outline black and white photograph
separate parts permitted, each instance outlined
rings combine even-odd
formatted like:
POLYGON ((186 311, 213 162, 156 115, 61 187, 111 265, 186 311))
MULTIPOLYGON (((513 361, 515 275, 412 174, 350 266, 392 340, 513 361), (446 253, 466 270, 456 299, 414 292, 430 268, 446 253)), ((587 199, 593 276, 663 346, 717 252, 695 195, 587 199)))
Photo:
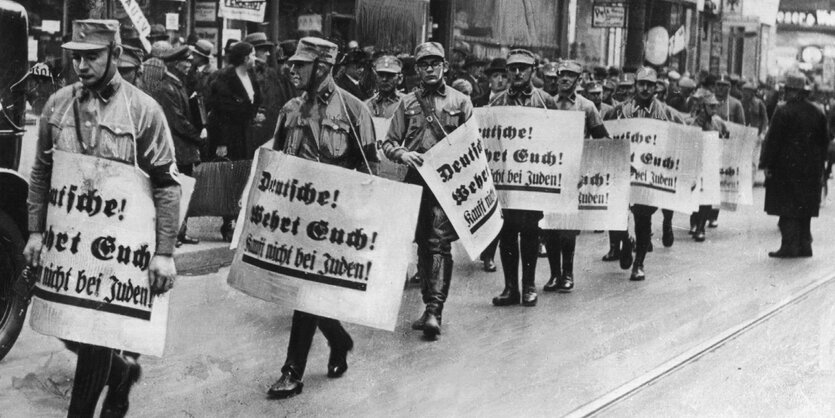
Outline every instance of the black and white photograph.
POLYGON ((835 417, 835 203, 829 192, 835 148, 835 0, 0 0, 0 418, 245 417, 835 417))

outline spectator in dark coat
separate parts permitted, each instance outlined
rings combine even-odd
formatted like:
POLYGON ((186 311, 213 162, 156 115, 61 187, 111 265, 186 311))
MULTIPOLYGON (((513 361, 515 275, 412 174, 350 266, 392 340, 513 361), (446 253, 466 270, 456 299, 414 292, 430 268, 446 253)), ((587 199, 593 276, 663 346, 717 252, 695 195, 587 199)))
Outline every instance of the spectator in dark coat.
MULTIPOLYGON (((262 99, 256 76, 252 70, 254 49, 252 45, 246 42, 238 42, 230 47, 227 56, 229 65, 218 71, 215 79, 210 88, 210 93, 207 101, 210 149, 215 157, 233 160, 253 159, 253 154, 248 152, 246 145, 246 139, 252 126, 264 122, 265 116, 260 107, 262 99)), ((231 217, 225 217, 221 232, 224 240, 231 241, 233 229, 231 217)))
MULTIPOLYGON (((185 175, 192 176, 194 168, 200 161, 200 148, 204 145, 207 135, 207 131, 193 124, 194 117, 189 102, 189 96, 185 84, 185 78, 192 66, 192 56, 188 46, 181 46, 165 51, 160 57, 166 64, 167 70, 158 87, 152 90, 152 96, 161 106, 165 114, 173 139, 178 170, 185 175)), ((184 244, 196 244, 200 241, 187 235, 186 230, 187 223, 184 219, 178 237, 177 246, 184 244)))
POLYGON ((766 174, 765 212, 778 217, 782 240, 780 250, 768 253, 771 258, 812 257, 810 222, 812 217, 818 217, 821 195, 821 185, 829 138, 827 121, 822 109, 808 99, 809 86, 806 78, 801 72, 787 75, 785 87, 786 103, 776 109, 764 143, 760 163, 766 174))
POLYGON ((342 64, 343 68, 341 72, 335 81, 337 85, 362 101, 369 99, 372 94, 363 87, 362 83, 368 59, 367 54, 361 50, 352 50, 345 54, 342 64))

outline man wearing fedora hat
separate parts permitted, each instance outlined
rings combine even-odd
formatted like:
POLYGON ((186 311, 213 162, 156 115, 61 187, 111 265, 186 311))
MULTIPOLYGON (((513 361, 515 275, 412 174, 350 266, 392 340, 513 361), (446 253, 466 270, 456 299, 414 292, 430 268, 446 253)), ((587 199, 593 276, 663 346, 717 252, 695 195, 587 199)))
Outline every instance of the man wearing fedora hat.
POLYGON ((505 58, 494 58, 485 69, 484 73, 487 78, 489 92, 490 93, 477 98, 473 97, 473 107, 480 107, 485 106, 494 98, 499 94, 508 88, 508 78, 505 58))
MULTIPOLYGON (((152 98, 124 80, 116 69, 122 54, 118 20, 74 20, 72 39, 61 47, 71 55, 79 81, 63 88, 50 97, 41 116, 36 157, 32 170, 28 201, 30 235, 23 254, 29 266, 37 267, 43 245, 43 234, 47 221, 47 210, 53 165, 53 150, 77 153, 137 166, 149 176, 152 186, 152 196, 156 209, 156 252, 150 262, 148 279, 153 292, 162 293, 171 289, 176 275, 173 253, 178 226, 180 189, 171 135, 162 109, 152 98)), ((68 417, 92 417, 104 386, 110 387, 103 403, 101 417, 123 417, 128 411, 130 389, 139 378, 141 370, 136 357, 110 348, 74 342, 64 343, 78 355, 68 417)))
POLYGON ((484 68, 487 63, 484 59, 473 56, 468 56, 465 60, 463 66, 463 72, 452 79, 463 79, 469 82, 472 86, 473 90, 471 96, 474 101, 478 101, 483 96, 489 96, 484 78, 484 68))
POLYGON ((363 50, 355 49, 345 53, 341 62, 342 67, 341 72, 336 78, 337 85, 345 90, 349 93, 363 101, 367 100, 370 96, 370 92, 367 92, 363 87, 363 82, 365 74, 368 56, 363 50))
MULTIPOLYGON (((275 129, 273 149, 301 158, 353 170, 372 172, 371 163, 378 162, 374 128, 369 110, 360 100, 336 85, 331 72, 335 64, 338 47, 333 43, 317 37, 306 37, 301 39, 294 55, 289 58, 290 70, 304 91, 301 96, 290 100, 281 110, 275 129)), ((308 355, 316 329, 320 330, 328 341, 330 352, 327 368, 327 377, 337 378, 343 375, 347 369, 347 355, 354 345, 351 337, 338 320, 294 310, 287 354, 280 379, 269 388, 268 395, 275 398, 285 398, 301 393, 308 355)))
POLYGON ((389 55, 383 55, 376 60, 374 64, 374 70, 376 74, 378 90, 376 94, 365 102, 374 117, 389 118, 393 115, 401 99, 404 95, 396 90, 402 79, 402 62, 396 57, 389 55))
POLYGON ((290 78, 280 73, 277 68, 275 53, 275 44, 269 40, 264 32, 256 32, 248 35, 244 38, 244 42, 250 43, 253 47, 255 52, 255 60, 253 68, 258 84, 261 88, 262 104, 265 118, 263 122, 256 124, 250 131, 250 135, 247 139, 247 154, 254 154, 255 150, 271 138, 274 131, 280 110, 285 103, 296 96, 295 91, 290 78))
POLYGON ((186 85, 190 94, 197 94, 205 97, 207 96, 212 75, 217 69, 212 65, 210 60, 214 45, 208 40, 201 39, 196 41, 192 48, 192 68, 186 79, 186 85))
POLYGON ((765 212, 770 215, 778 216, 782 240, 779 250, 768 253, 769 257, 781 258, 812 257, 812 237, 810 228, 811 218, 819 215, 823 170, 830 138, 826 117, 821 108, 809 100, 808 95, 811 90, 806 76, 801 72, 787 74, 784 88, 786 103, 776 109, 765 139, 759 165, 766 173, 765 212))
POLYGON ((442 314, 449 290, 453 268, 451 245, 457 236, 445 213, 415 168, 423 163, 422 155, 451 132, 468 120, 472 114, 472 104, 468 97, 446 85, 444 75, 448 69, 443 46, 436 42, 427 42, 417 46, 415 51, 416 67, 422 82, 419 89, 403 97, 391 120, 391 124, 383 146, 384 153, 390 160, 402 163, 410 167, 404 181, 423 186, 423 191, 415 239, 418 245, 418 270, 422 285, 422 296, 426 307, 422 316, 411 325, 413 329, 422 330, 425 337, 432 340, 441 333, 442 314))
POLYGON ((155 42, 163 40, 166 41, 170 41, 170 38, 166 30, 164 25, 160 24, 152 24, 149 35, 146 37, 151 44, 155 42))

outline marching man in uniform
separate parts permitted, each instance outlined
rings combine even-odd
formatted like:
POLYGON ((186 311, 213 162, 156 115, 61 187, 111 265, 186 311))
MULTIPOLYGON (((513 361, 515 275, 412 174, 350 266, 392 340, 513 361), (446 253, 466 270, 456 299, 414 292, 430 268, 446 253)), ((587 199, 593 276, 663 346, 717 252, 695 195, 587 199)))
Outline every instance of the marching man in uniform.
POLYGON ((394 114, 383 148, 386 156, 393 161, 400 162, 411 167, 404 181, 424 186, 416 233, 418 248, 418 269, 422 284, 423 301, 427 305, 424 314, 412 324, 412 329, 421 330, 427 338, 435 338, 441 331, 442 311, 447 298, 452 275, 453 263, 451 253, 451 244, 457 236, 447 216, 416 170, 423 162, 422 155, 450 133, 469 119, 472 113, 472 104, 469 97, 446 85, 443 80, 444 74, 448 69, 443 48, 438 42, 427 42, 418 46, 415 51, 416 67, 421 80, 420 88, 403 97, 394 114))
POLYGON ((390 55, 385 55, 378 58, 374 64, 374 68, 377 78, 377 82, 378 92, 365 102, 374 117, 390 118, 394 113, 401 99, 405 95, 396 90, 402 79, 402 62, 397 58, 390 55))
MULTIPOLYGON (((280 111, 274 136, 274 149, 283 151, 289 155, 330 165, 371 173, 370 162, 377 162, 375 133, 370 113, 365 105, 357 98, 335 84, 332 73, 338 49, 337 45, 317 37, 307 37, 300 40, 296 52, 289 60, 291 74, 298 79, 298 88, 303 91, 302 95, 287 102, 280 111)), ((334 378, 342 376, 347 369, 347 354, 353 347, 353 340, 338 320, 296 310, 293 315, 292 325, 287 354, 280 379, 269 388, 268 395, 273 398, 287 398, 301 393, 307 359, 316 329, 320 329, 330 345, 330 355, 327 368, 327 377, 334 378)))
MULTIPOLYGON (((123 52, 120 42, 119 23, 114 20, 78 20, 73 22, 73 39, 61 47, 71 53, 74 69, 81 80, 58 91, 48 101, 41 116, 36 158, 32 171, 28 201, 30 236, 23 253, 28 265, 39 266, 53 166, 52 150, 84 154, 137 166, 149 176, 153 187, 153 198, 156 209, 156 251, 149 265, 149 278, 152 291, 162 293, 172 289, 176 272, 173 255, 178 228, 180 189, 174 156, 173 141, 162 109, 152 98, 124 80, 117 71, 117 64, 123 52), (126 127, 132 132, 123 132, 122 127, 126 127)), ((68 417, 92 417, 105 384, 109 387, 101 412, 101 417, 122 417, 128 412, 130 387, 139 379, 141 369, 134 356, 120 354, 116 349, 66 341, 67 346, 78 354, 68 417)))

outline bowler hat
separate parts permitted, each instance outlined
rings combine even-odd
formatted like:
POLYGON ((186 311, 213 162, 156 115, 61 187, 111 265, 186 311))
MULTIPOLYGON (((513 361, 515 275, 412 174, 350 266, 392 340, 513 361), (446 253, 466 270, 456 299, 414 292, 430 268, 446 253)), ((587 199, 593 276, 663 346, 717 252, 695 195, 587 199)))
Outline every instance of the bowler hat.
POLYGON ((473 66, 482 66, 487 64, 487 63, 484 59, 474 56, 467 56, 463 65, 463 68, 467 68, 473 66))
POLYGON ((276 44, 270 41, 269 40, 264 32, 254 32, 244 37, 243 41, 250 43, 254 48, 273 48, 276 44))
POLYGON ((493 73, 498 72, 506 72, 507 68, 506 67, 506 60, 503 58, 493 58, 487 67, 484 71, 485 74, 489 76, 493 73))
POLYGON ((150 33, 147 37, 148 40, 153 43, 154 41, 161 40, 168 40, 169 36, 166 31, 165 27, 161 24, 155 24, 151 26, 150 33))

